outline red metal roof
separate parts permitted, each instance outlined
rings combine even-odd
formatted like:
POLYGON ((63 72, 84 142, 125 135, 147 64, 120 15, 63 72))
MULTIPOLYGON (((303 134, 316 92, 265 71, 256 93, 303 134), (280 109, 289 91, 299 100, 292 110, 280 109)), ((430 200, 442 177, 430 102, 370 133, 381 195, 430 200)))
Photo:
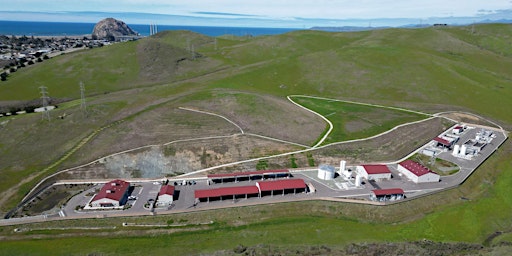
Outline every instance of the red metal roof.
POLYGON ((263 175, 280 174, 289 173, 289 170, 264 170, 262 171, 240 172, 232 173, 210 174, 207 175, 208 178, 231 178, 248 176, 259 175, 263 175))
POLYGON ((433 140, 442 144, 446 146, 451 146, 451 143, 449 141, 439 137, 434 138, 433 140))
POLYGON ((170 196, 174 195, 175 187, 170 185, 163 185, 160 190, 159 195, 159 196, 162 195, 172 195, 170 196))
POLYGON ((258 188, 255 186, 239 186, 237 187, 227 187, 210 189, 200 190, 195 190, 195 199, 199 198, 218 197, 222 196, 239 195, 254 194, 258 194, 259 192, 258 188))
POLYGON ((120 201, 128 189, 130 185, 130 183, 122 180, 117 179, 106 183, 105 184, 101 189, 99 193, 95 195, 95 196, 92 201, 95 201, 101 199, 108 198, 113 200, 120 201))
POLYGON ((385 165, 362 165, 367 173, 370 174, 384 174, 391 173, 387 166, 385 165))
POLYGON ((306 185, 303 179, 284 179, 282 180, 266 181, 261 181, 257 182, 257 185, 262 192, 265 191, 281 190, 286 189, 297 189, 306 188, 306 185))
POLYGON ((428 173, 432 173, 437 174, 426 167, 414 161, 410 160, 405 160, 399 164, 412 173, 417 176, 422 176, 428 173))
POLYGON ((403 189, 397 188, 394 188, 390 189, 384 189, 372 190, 372 193, 376 195, 377 196, 381 196, 397 194, 404 194, 404 193, 403 189))

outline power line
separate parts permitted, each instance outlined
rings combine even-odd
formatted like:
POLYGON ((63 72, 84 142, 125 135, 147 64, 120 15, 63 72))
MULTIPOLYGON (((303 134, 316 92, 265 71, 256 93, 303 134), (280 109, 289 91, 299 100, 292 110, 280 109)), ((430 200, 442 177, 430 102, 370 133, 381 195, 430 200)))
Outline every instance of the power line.
POLYGON ((47 87, 43 86, 40 86, 39 89, 41 90, 42 108, 43 108, 42 115, 42 120, 47 119, 49 122, 50 120, 50 116, 48 106, 48 102, 50 98, 48 96, 47 87))

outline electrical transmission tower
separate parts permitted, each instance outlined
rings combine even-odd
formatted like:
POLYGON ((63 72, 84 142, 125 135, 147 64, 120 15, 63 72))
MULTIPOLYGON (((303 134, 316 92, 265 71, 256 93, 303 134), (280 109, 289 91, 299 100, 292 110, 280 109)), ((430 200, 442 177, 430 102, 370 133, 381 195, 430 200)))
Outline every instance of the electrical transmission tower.
POLYGON ((38 87, 41 91, 42 107, 43 107, 42 116, 42 120, 47 119, 49 122, 50 120, 50 116, 48 108, 48 102, 49 98, 48 96, 47 87, 43 86, 38 87))
POLYGON ((81 101, 81 105, 80 108, 82 112, 84 115, 85 117, 87 114, 86 102, 85 97, 85 88, 83 82, 80 82, 81 101))

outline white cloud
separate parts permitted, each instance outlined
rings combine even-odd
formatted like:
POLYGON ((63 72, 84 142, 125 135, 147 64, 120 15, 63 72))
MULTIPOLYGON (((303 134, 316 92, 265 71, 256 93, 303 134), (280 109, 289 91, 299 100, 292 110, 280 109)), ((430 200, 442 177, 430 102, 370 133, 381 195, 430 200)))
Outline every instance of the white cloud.
POLYGON ((510 0, 404 0, 281 0, 138 0, 47 0, 43 1, 37 0, 15 0, 6 5, 0 5, 0 11, 89 11, 112 12, 136 12, 178 15, 205 16, 204 12, 252 15, 274 19, 306 18, 311 19, 352 19, 357 18, 361 19, 384 18, 421 18, 445 16, 475 16, 483 13, 479 10, 493 11, 507 9, 512 9, 512 5, 510 0))

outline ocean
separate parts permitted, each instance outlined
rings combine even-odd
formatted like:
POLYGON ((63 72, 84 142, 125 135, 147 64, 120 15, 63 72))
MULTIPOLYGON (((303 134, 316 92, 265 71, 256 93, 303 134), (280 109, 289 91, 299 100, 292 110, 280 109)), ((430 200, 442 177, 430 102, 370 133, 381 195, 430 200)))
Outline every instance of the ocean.
MULTIPOLYGON (((15 35, 19 36, 23 35, 28 36, 77 36, 90 35, 96 23, 78 23, 56 22, 43 22, 21 21, 0 21, 0 35, 15 35)), ((265 28, 243 27, 220 27, 198 26, 186 26, 158 25, 157 27, 158 32, 169 30, 188 30, 210 36, 232 35, 237 36, 251 36, 270 35, 281 34, 298 29, 288 28, 265 28)), ((150 33, 150 29, 148 24, 144 25, 140 24, 126 24, 131 28, 143 36, 148 36, 150 33)))

